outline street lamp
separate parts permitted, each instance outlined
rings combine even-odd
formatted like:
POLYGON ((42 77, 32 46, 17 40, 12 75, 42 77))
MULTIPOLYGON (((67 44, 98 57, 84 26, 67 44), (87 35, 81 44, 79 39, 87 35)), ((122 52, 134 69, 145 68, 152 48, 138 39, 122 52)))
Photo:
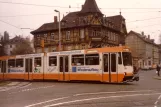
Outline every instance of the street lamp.
POLYGON ((23 29, 33 30, 35 29, 27 28, 20 28, 23 29))
POLYGON ((59 52, 61 49, 61 28, 60 15, 60 11, 57 10, 53 10, 58 13, 59 21, 59 52))

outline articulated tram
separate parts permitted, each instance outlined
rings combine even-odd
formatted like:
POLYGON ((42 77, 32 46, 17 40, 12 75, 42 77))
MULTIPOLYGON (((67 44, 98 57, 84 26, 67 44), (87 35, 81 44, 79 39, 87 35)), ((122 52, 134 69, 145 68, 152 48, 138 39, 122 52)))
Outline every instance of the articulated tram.
POLYGON ((131 53, 129 48, 125 46, 121 46, 117 47, 109 47, 99 48, 80 50, 65 51, 55 52, 44 53, 34 54, 21 55, 11 56, 6 56, 0 57, 0 79, 11 80, 15 79, 18 80, 50 80, 67 81, 78 80, 93 81, 97 81, 115 83, 127 82, 127 81, 131 82, 136 80, 134 76, 132 62, 132 58, 131 53))

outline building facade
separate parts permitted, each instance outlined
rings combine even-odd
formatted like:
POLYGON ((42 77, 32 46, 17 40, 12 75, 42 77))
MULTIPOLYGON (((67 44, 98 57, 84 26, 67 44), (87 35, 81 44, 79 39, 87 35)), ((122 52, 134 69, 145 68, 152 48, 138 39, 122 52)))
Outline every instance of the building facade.
MULTIPOLYGON (((82 7, 81 11, 71 12, 62 18, 61 23, 61 51, 85 49, 88 48, 95 48, 109 46, 117 46, 120 44, 124 45, 125 43, 125 37, 127 34, 126 25, 124 17, 120 14, 115 16, 107 17, 104 15, 102 13, 99 9, 95 0, 86 0, 84 5, 82 7)), ((47 52, 58 51, 59 41, 58 25, 59 23, 56 16, 54 16, 54 22, 44 24, 36 30, 35 30, 30 33, 34 35, 34 46, 37 53, 42 52, 41 45, 41 41, 43 38, 45 45, 45 49, 44 47, 45 52, 47 52)))
POLYGON ((136 32, 132 31, 130 31, 127 36, 125 40, 125 44, 130 47, 132 51, 133 61, 134 65, 136 65, 141 68, 144 69, 148 69, 154 67, 155 67, 156 64, 159 64, 159 44, 158 46, 155 42, 154 44, 154 39, 150 39, 150 35, 146 36, 145 37, 144 33, 140 34, 136 32))

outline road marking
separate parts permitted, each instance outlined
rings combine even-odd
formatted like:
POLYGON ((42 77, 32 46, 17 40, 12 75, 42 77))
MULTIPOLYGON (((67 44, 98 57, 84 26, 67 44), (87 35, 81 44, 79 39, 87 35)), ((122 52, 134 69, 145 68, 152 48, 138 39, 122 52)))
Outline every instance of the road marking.
POLYGON ((116 98, 129 97, 142 96, 156 95, 161 94, 161 93, 155 93, 151 94, 136 94, 128 95, 114 96, 104 97, 92 98, 86 99, 76 100, 64 102, 58 103, 53 104, 45 106, 43 107, 49 107, 60 106, 61 105, 73 103, 87 101, 96 100, 103 99, 116 98))
POLYGON ((158 101, 161 97, 161 94, 158 98, 158 101))
POLYGON ((21 88, 25 88, 33 84, 31 82, 30 84, 20 87, 21 88))
POLYGON ((53 87, 56 85, 51 85, 53 86, 40 87, 36 88, 24 89, 20 91, 16 92, 12 92, 8 94, 13 94, 23 92, 31 91, 35 90, 48 88, 53 87))
MULTIPOLYGON (((16 86, 6 87, 5 88, 0 90, 0 91, 4 91, 2 92, 6 91, 17 88, 23 88, 28 86, 32 84, 25 85, 28 83, 20 83, 16 86)), ((15 83, 14 82, 14 84, 15 84, 15 83)))
POLYGON ((158 101, 157 101, 153 104, 157 105, 158 101))
POLYGON ((54 101, 65 99, 70 97, 62 97, 60 98, 49 100, 43 102, 32 104, 24 107, 30 107, 42 104, 54 101))
POLYGON ((109 94, 122 93, 126 93, 124 92, 129 93, 127 92, 132 93, 137 92, 141 92, 154 91, 152 90, 139 90, 137 91, 123 91, 109 92, 104 92, 90 93, 84 93, 73 95, 74 96, 79 96, 86 95, 90 95, 103 94, 109 94))
POLYGON ((161 97, 161 94, 157 99, 155 103, 154 102, 154 107, 157 107, 157 105, 161 97))

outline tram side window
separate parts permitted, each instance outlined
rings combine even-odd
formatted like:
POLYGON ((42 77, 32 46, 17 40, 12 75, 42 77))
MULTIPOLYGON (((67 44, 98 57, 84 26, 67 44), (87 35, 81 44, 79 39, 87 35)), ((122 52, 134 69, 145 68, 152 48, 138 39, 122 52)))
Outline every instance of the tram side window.
POLYGON ((55 56, 50 56, 49 59, 49 66, 57 66, 57 57, 55 56))
POLYGON ((15 59, 12 59, 8 60, 8 67, 11 68, 15 67, 15 59))
POLYGON ((16 59, 16 67, 23 67, 23 59, 16 59))
POLYGON ((35 57, 35 65, 36 67, 40 67, 41 65, 41 57, 37 57, 36 59, 35 57))
POLYGON ((84 55, 72 55, 72 65, 77 66, 85 65, 84 64, 84 55))
POLYGON ((86 65, 99 65, 99 54, 89 54, 87 55, 86 55, 85 59, 86 57, 86 65))
POLYGON ((122 59, 121 52, 119 52, 118 56, 119 54, 118 59, 118 64, 122 64, 122 59))

